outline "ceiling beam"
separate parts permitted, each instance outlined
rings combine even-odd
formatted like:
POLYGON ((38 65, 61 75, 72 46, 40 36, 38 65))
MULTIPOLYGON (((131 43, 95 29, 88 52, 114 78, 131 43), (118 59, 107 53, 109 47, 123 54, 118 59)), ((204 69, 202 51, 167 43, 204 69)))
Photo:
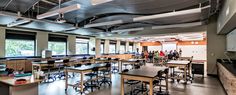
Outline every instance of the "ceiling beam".
POLYGON ((190 27, 202 25, 202 22, 193 22, 191 23, 185 23, 179 24, 165 25, 157 26, 153 26, 152 29, 159 29, 172 28, 179 28, 190 27))
POLYGON ((137 17, 133 18, 134 23, 135 22, 139 21, 150 20, 154 19, 163 18, 177 16, 186 15, 190 14, 201 13, 202 9, 210 8, 210 5, 200 8, 191 9, 179 11, 175 11, 167 13, 153 15, 145 16, 137 17))
POLYGON ((84 28, 88 28, 102 26, 107 26, 116 24, 120 24, 124 22, 121 20, 116 20, 114 21, 110 21, 98 23, 90 24, 85 25, 84 28))
POLYGON ((81 8, 80 4, 76 4, 72 5, 58 9, 57 9, 53 11, 50 11, 39 15, 38 14, 36 18, 38 19, 42 19, 50 17, 57 15, 61 13, 66 13, 77 10, 81 8))
POLYGON ((43 2, 53 5, 59 5, 57 3, 51 2, 47 0, 40 0, 43 2))
MULTIPOLYGON (((189 14, 202 13, 200 12, 204 9, 210 8, 210 5, 202 7, 198 8, 185 10, 180 11, 176 11, 167 13, 158 14, 146 16, 142 16, 133 18, 133 21, 131 22, 135 22, 142 21, 155 19, 162 18, 177 16, 187 15, 189 14)), ((102 26, 109 26, 123 23, 124 22, 121 20, 116 20, 116 21, 100 22, 101 23, 88 24, 83 27, 85 28, 95 27, 102 26), (122 21, 122 22, 118 22, 121 21, 122 21)))
POLYGON ((12 27, 24 24, 31 22, 31 20, 29 19, 21 19, 23 20, 18 20, 11 23, 7 24, 7 27, 12 27))

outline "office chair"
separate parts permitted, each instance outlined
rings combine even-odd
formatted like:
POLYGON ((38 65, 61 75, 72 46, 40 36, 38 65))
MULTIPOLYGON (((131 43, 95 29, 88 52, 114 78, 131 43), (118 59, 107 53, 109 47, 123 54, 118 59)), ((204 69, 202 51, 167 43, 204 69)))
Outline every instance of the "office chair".
POLYGON ((102 80, 100 82, 100 86, 103 84, 108 84, 110 87, 111 82, 112 84, 111 77, 107 77, 105 76, 110 75, 111 71, 111 64, 108 62, 107 62, 105 67, 107 68, 105 69, 99 70, 102 74, 102 80))

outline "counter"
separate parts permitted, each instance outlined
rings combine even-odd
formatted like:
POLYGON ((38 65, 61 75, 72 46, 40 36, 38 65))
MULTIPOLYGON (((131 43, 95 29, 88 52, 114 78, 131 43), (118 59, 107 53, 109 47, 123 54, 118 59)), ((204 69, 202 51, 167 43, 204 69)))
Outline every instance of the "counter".
POLYGON ((35 80, 33 76, 30 76, 26 77, 21 77, 28 80, 27 81, 27 82, 23 84, 15 84, 15 80, 17 80, 12 77, 0 77, 0 87, 1 95, 38 95, 38 90, 39 82, 40 84, 41 80, 36 79, 35 80))
POLYGON ((232 64, 222 63, 217 63, 217 69, 218 67, 217 72, 218 70, 218 76, 224 88, 228 95, 236 95, 236 66, 235 68, 232 64))
POLYGON ((134 54, 110 54, 108 55, 104 55, 96 56, 96 58, 102 57, 106 57, 109 58, 107 57, 112 58, 127 59, 131 59, 133 55, 134 54))

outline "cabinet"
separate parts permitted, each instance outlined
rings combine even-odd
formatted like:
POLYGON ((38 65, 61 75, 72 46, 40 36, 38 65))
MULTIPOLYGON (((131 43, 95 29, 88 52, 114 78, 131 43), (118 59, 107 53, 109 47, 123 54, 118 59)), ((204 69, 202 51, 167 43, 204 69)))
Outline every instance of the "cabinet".
POLYGON ((227 51, 236 51, 236 42, 235 44, 236 38, 236 29, 234 30, 228 34, 227 35, 226 41, 227 47, 227 51))
POLYGON ((5 62, 8 69, 9 68, 16 70, 22 70, 23 69, 25 71, 29 71, 33 70, 28 68, 33 66, 29 64, 25 64, 29 62, 25 62, 28 60, 24 59, 16 59, 18 60, 12 59, 14 60, 8 60, 5 62))

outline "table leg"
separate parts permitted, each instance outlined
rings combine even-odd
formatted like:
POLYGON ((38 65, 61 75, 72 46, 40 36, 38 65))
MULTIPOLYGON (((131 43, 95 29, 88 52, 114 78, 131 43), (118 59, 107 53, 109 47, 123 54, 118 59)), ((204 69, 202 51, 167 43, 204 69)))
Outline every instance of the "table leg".
POLYGON ((148 82, 150 83, 149 88, 150 88, 149 95, 153 95, 153 81, 151 80, 148 82))
POLYGON ((121 60, 120 65, 120 72, 122 72, 122 66, 123 62, 121 60))
POLYGON ((124 95, 124 79, 122 74, 121 77, 121 95, 124 95))
POLYGON ((185 66, 184 69, 184 80, 186 84, 187 82, 187 75, 186 77, 187 73, 187 69, 186 71, 187 66, 185 66))
POLYGON ((66 68, 65 70, 65 91, 67 91, 68 87, 68 72, 66 68))
POLYGON ((81 90, 80 88, 82 94, 84 89, 83 84, 83 72, 81 72, 81 80, 80 78, 81 82, 80 81, 81 85, 80 83, 81 90))
POLYGON ((169 88, 168 83, 168 75, 167 73, 165 81, 166 83, 166 92, 168 92, 168 86, 169 88))

